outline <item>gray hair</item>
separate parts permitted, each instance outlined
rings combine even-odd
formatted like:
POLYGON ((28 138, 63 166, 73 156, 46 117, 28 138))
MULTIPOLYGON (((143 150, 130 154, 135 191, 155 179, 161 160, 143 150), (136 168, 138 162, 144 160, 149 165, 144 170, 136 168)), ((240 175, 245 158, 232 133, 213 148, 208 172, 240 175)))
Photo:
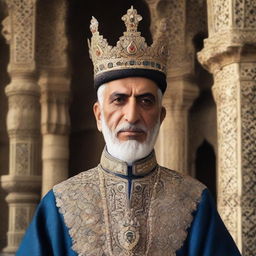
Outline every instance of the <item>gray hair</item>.
MULTIPOLYGON (((104 93, 107 83, 103 84, 98 88, 97 94, 97 98, 100 105, 101 106, 103 106, 104 97, 104 93)), ((159 107, 163 106, 162 105, 162 102, 163 94, 161 90, 160 89, 159 87, 157 90, 157 93, 159 101, 159 107)))

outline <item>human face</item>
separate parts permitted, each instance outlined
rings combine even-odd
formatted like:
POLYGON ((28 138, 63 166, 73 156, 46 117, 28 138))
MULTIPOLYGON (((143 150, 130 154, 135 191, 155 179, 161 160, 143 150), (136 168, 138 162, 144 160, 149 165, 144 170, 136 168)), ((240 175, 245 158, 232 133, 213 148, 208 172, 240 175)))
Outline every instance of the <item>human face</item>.
POLYGON ((94 106, 94 111, 97 123, 98 129, 102 131, 102 113, 106 123, 110 130, 115 131, 120 126, 127 123, 140 127, 145 127, 145 129, 122 129, 116 133, 118 141, 123 142, 129 140, 135 140, 142 143, 146 140, 149 131, 153 129, 159 119, 161 123, 165 116, 165 109, 161 106, 158 94, 158 87, 154 82, 146 78, 138 77, 131 77, 127 78, 115 80, 108 83, 104 91, 104 96, 102 108, 97 101, 94 106))

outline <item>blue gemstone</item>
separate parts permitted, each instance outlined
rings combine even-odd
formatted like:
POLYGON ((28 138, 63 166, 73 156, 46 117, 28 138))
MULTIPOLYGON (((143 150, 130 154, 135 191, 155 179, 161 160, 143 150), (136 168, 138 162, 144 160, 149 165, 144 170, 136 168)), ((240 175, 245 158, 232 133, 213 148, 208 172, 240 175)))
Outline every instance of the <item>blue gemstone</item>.
POLYGON ((145 66, 149 66, 150 64, 150 62, 148 61, 143 61, 143 65, 145 66))

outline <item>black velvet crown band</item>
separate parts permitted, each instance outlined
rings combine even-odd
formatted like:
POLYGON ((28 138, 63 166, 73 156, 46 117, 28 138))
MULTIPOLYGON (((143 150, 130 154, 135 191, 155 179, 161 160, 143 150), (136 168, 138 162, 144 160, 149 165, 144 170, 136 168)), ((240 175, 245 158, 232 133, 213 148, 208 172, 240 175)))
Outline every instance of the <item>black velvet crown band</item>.
POLYGON ((98 74, 94 79, 94 85, 97 91, 102 84, 115 80, 123 78, 132 77, 142 77, 147 78, 155 82, 162 92, 163 94, 165 91, 167 86, 165 74, 161 72, 156 70, 134 68, 136 69, 122 69, 109 71, 102 73, 98 74))

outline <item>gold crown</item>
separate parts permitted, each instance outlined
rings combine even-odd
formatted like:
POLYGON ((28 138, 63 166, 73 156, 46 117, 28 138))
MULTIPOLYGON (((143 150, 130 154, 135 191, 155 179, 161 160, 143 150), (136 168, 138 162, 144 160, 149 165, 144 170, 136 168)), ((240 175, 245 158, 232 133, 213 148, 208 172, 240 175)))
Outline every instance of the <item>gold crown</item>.
POLYGON ((138 25, 142 18, 132 6, 122 18, 126 26, 126 30, 120 38, 116 45, 117 46, 110 46, 107 41, 98 31, 98 21, 92 16, 90 28, 92 34, 91 43, 88 39, 90 57, 92 60, 94 67, 94 75, 95 77, 109 71, 133 69, 139 69, 154 70, 166 74, 166 67, 168 54, 167 53, 167 47, 166 24, 162 21, 159 25, 152 45, 148 46, 145 40, 137 30, 138 25))

